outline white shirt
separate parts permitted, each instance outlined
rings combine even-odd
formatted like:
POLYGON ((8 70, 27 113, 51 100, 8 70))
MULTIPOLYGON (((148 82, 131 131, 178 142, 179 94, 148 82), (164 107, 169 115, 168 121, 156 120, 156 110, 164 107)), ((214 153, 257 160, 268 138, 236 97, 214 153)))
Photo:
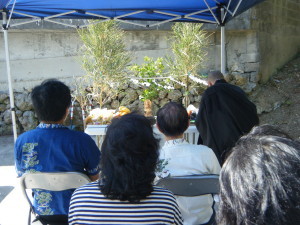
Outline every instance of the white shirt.
MULTIPOLYGON (((190 144, 183 139, 172 140, 166 141, 160 152, 160 158, 157 175, 160 178, 168 176, 179 176, 199 174, 219 174, 221 169, 218 161, 213 151, 205 145, 196 145, 190 144)), ((213 213, 212 205, 213 203, 213 197, 210 195, 202 195, 204 196, 188 197, 175 196, 177 200, 185 225, 201 224, 209 221, 213 213)))

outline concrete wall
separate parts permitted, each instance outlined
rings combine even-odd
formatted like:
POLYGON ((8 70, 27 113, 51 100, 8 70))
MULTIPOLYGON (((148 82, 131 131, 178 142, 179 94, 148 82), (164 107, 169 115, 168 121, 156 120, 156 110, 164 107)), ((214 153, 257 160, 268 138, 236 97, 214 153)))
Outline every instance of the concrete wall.
POLYGON ((274 72, 298 54, 300 49, 300 15, 299 17, 300 9, 300 0, 267 0, 255 8, 252 12, 253 20, 251 20, 251 28, 257 31, 257 35, 259 44, 259 49, 261 61, 260 62, 260 68, 259 72, 261 81, 266 82, 274 72))
MULTIPOLYGON (((81 64, 78 55, 82 44, 76 31, 67 29, 65 30, 39 30, 9 31, 9 42, 11 66, 11 71, 14 90, 19 91, 26 89, 30 89, 42 80, 49 78, 56 78, 64 81, 70 85, 74 76, 80 76, 85 73, 81 68, 81 64)), ((167 46, 166 36, 168 32, 160 31, 134 31, 127 34, 126 38, 127 48, 131 50, 134 57, 134 62, 139 63, 143 61, 143 57, 147 55, 153 57, 163 56, 166 52, 167 46)), ((3 35, 0 38, 0 90, 7 91, 7 83, 5 57, 3 42, 3 35)))
MULTIPOLYGON (((71 85, 73 76, 80 76, 85 73, 81 68, 80 61, 78 55, 82 44, 75 30, 65 30, 24 30, 20 31, 12 30, 9 33, 9 45, 11 64, 11 73, 13 81, 13 87, 15 91, 29 90, 34 86, 43 80, 49 78, 57 78, 71 85)), ((132 63, 142 63, 144 56, 155 57, 163 57, 167 54, 170 54, 168 39, 170 31, 164 30, 131 30, 127 32, 126 39, 127 49, 131 51, 134 59, 132 63)), ((232 72, 245 71, 244 64, 247 60, 246 55, 257 51, 256 38, 253 32, 244 31, 239 32, 227 30, 227 49, 228 67, 232 72)), ((208 49, 208 55, 205 63, 206 70, 202 71, 203 72, 220 68, 220 34, 218 30, 209 30, 211 46, 208 49)), ((0 36, 0 90, 7 91, 7 81, 3 36, 0 36)))
MULTIPOLYGON (((275 71, 292 58, 299 52, 300 39, 299 12, 299 0, 269 0, 243 13, 226 25, 227 70, 233 82, 241 86, 247 91, 251 91, 259 80, 266 81, 275 71)), ((54 77, 71 84, 73 76, 80 76, 84 74, 77 57, 81 44, 75 29, 67 29, 62 26, 45 22, 38 24, 28 24, 16 29, 9 30, 9 43, 11 58, 12 75, 15 91, 21 91, 25 89, 30 89, 44 79, 54 77)), ((128 50, 131 50, 134 56, 134 63, 142 63, 144 56, 157 57, 162 57, 168 53, 168 37, 170 29, 170 24, 150 30, 124 25, 123 29, 127 30, 126 42, 128 50)), ((215 25, 204 25, 205 29, 211 34, 211 45, 208 49, 208 53, 206 65, 206 71, 220 69, 220 31, 215 25)), ((3 38, 4 34, 0 33, 0 90, 7 91, 7 82, 3 38)))

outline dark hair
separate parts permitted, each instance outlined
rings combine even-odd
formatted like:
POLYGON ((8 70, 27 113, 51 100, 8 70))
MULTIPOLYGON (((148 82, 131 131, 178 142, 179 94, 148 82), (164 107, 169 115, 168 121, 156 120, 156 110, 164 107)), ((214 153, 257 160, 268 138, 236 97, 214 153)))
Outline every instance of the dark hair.
POLYGON ((108 129, 103 143, 101 149, 102 153, 100 162, 101 168, 101 173, 99 182, 102 193, 110 199, 115 199, 123 201, 127 200, 134 203, 146 198, 153 190, 152 184, 155 177, 155 170, 158 159, 159 140, 154 137, 153 130, 148 119, 143 116, 135 114, 127 114, 118 119, 114 119, 108 129))
POLYGON ((157 113, 157 126, 158 124, 160 130, 164 135, 169 136, 177 136, 183 134, 186 129, 188 128, 189 124, 189 117, 187 111, 183 106, 182 104, 177 103, 173 102, 169 102, 159 109, 157 113))
POLYGON ((36 86, 32 91, 31 95, 32 103, 39 120, 44 121, 57 121, 62 120, 66 112, 66 109, 70 106, 71 102, 71 96, 69 87, 64 84, 64 83, 54 79, 50 79, 42 82, 41 85, 36 86))
POLYGON ((229 224, 234 225, 294 225, 299 224, 300 216, 300 143, 290 139, 274 136, 251 135, 250 134, 240 139, 227 159, 222 168, 220 176, 220 205, 218 215, 219 224, 225 225, 229 224))
POLYGON ((276 136, 280 137, 287 138, 291 139, 291 137, 286 133, 279 129, 279 128, 272 125, 266 124, 262 124, 264 125, 257 126, 253 128, 252 129, 249 134, 254 135, 260 136, 265 135, 269 135, 276 136))

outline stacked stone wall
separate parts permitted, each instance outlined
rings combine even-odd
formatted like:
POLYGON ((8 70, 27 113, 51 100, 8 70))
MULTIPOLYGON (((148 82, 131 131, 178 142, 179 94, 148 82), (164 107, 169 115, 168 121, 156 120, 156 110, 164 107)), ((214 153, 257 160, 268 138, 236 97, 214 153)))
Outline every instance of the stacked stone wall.
MULTIPOLYGON (((18 134, 35 128, 38 124, 38 120, 34 112, 30 97, 30 92, 26 91, 21 92, 15 92, 15 106, 16 110, 17 126, 18 134)), ((124 84, 121 91, 119 95, 111 99, 108 103, 103 106, 103 108, 113 109, 117 109, 120 105, 128 107, 132 111, 136 111, 143 114, 143 102, 139 99, 139 95, 142 93, 143 89, 137 85, 133 84, 124 84)), ((7 135, 12 134, 12 123, 10 107, 9 102, 9 97, 7 93, 1 92, 0 95, 0 135, 7 135)), ((165 104, 170 101, 178 102, 182 102, 183 95, 186 89, 182 88, 183 89, 176 89, 168 91, 164 90, 160 91, 158 95, 158 98, 153 101, 153 110, 155 114, 159 108, 165 104)), ((75 125, 77 130, 83 130, 83 126, 81 110, 78 103, 75 103, 74 108, 74 114, 73 125, 75 125)), ((198 107, 201 99, 201 94, 204 90, 200 88, 191 88, 189 98, 191 103, 197 107, 198 107)), ((65 123, 66 125, 70 125, 70 118, 68 117, 65 123)))

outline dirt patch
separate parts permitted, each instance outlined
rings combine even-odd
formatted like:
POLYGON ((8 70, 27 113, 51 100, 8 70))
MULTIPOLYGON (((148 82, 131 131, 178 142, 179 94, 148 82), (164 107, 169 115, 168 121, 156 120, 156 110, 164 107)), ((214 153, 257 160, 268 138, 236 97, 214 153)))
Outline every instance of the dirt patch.
POLYGON ((278 126, 280 128, 294 138, 300 140, 300 56, 299 56, 287 64, 275 74, 272 77, 267 84, 261 85, 251 94, 250 98, 257 106, 258 113, 260 114, 260 124, 266 124, 266 123, 278 126))

